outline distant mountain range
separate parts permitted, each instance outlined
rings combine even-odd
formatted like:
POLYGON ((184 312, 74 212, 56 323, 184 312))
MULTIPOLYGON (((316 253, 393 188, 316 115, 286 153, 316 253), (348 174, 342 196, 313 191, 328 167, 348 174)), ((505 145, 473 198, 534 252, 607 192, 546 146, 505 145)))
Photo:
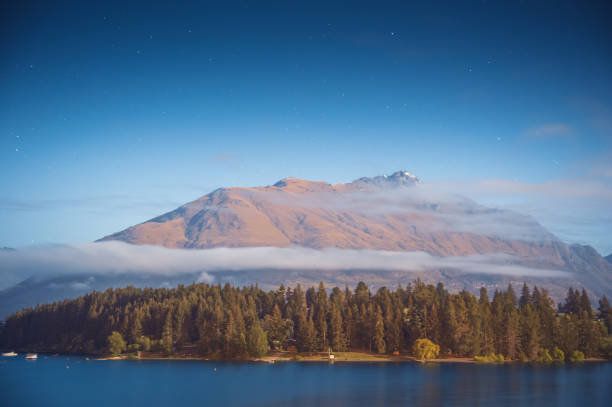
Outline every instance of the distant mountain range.
POLYGON ((612 254, 609 255, 604 258, 609 262, 612 263, 612 254))

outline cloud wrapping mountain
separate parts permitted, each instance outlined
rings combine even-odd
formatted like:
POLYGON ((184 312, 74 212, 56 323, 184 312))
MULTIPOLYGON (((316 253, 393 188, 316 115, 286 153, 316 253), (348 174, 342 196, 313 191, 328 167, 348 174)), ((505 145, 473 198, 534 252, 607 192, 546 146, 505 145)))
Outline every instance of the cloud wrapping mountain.
POLYGON ((570 273, 552 269, 539 269, 522 266, 511 256, 502 254, 436 257, 422 251, 410 252, 341 249, 335 248, 316 249, 300 247, 279 248, 275 247, 219 248, 202 250, 172 249, 156 246, 132 245, 121 242, 104 242, 54 246, 0 253, 0 260, 4 274, 39 277, 72 274, 148 274, 171 275, 201 272, 201 281, 213 281, 215 271, 272 269, 283 270, 379 270, 422 272, 432 269, 451 269, 467 273, 497 274, 515 276, 570 277, 570 273))

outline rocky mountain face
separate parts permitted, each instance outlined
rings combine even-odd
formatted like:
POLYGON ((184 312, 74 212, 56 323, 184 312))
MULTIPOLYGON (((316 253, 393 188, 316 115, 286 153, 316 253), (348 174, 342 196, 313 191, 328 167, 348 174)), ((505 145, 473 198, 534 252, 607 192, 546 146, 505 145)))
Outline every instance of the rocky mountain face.
POLYGON ((612 254, 609 255, 604 258, 609 262, 612 263, 612 254))

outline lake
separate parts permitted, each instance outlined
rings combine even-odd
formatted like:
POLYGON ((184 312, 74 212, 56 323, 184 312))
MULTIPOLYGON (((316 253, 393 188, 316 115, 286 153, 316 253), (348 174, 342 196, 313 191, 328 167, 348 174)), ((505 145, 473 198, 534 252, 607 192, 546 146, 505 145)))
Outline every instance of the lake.
POLYGON ((37 361, 26 361, 23 354, 15 358, 0 358, 0 392, 3 406, 166 406, 335 406, 436 406, 440 405, 457 406, 608 406, 612 397, 612 363, 591 362, 575 365, 545 365, 512 363, 501 365, 459 364, 443 363, 422 365, 415 363, 337 363, 332 365, 323 363, 280 362, 272 365, 255 363, 154 360, 120 361, 103 361, 87 360, 83 357, 49 356, 40 355, 37 361))

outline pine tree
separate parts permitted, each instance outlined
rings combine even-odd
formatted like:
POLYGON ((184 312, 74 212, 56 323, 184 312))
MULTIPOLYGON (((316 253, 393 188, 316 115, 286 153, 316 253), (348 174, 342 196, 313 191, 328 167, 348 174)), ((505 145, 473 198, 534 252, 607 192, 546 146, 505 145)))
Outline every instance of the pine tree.
POLYGON ((313 318, 317 335, 316 334, 317 350, 326 350, 328 347, 328 341, 327 304, 327 294, 324 287, 324 284, 321 282, 313 300, 313 318))
POLYGON ((521 354, 528 360, 535 360, 537 357, 540 349, 539 344, 540 340, 538 328, 539 322, 537 315, 531 304, 528 303, 521 308, 519 319, 520 341, 521 354))
POLYGON ((133 317, 131 321, 131 326, 129 340, 130 338, 130 343, 136 343, 143 334, 142 323, 142 316, 140 312, 136 310, 133 317))
POLYGON ((455 339, 457 335, 457 321, 454 303, 450 297, 446 297, 442 317, 442 332, 440 336, 440 348, 443 354, 448 354, 457 351, 456 346, 455 339))
POLYGON ((265 318, 265 326, 268 333, 268 337, 271 342, 275 342, 281 346, 287 337, 287 328, 285 319, 283 319, 280 309, 276 303, 273 308, 272 315, 265 318))
POLYGON ((580 342, 579 332, 577 326, 577 318, 572 314, 568 315, 566 314, 560 318, 555 327, 555 346, 559 347, 563 351, 566 356, 571 354, 578 349, 580 342))
POLYGON ((347 350, 350 350, 352 345, 354 328, 355 326, 355 321, 354 321, 352 308, 347 301, 345 308, 344 315, 345 313, 344 322, 345 334, 346 342, 346 346, 347 350))
POLYGON ((237 303, 232 310, 232 314, 234 322, 234 328, 230 338, 230 350, 229 355, 232 356, 242 357, 247 353, 246 328, 243 315, 237 303))
POLYGON ((235 327, 234 316, 231 311, 227 311, 224 319, 225 323, 223 337, 223 344, 222 348, 225 355, 230 356, 234 356, 233 339, 239 335, 235 327))
POLYGON ((561 312, 571 314, 575 314, 579 312, 579 296, 577 292, 571 286, 568 290, 568 293, 565 300, 563 304, 559 307, 561 312))
POLYGON ((167 313, 166 320, 164 324, 162 336, 162 341, 164 350, 167 354, 171 354, 172 352, 174 341, 173 337, 172 322, 172 314, 170 310, 167 313))
POLYGON ((587 293, 585 289, 583 287, 579 302, 579 313, 586 312, 588 318, 591 319, 593 318, 593 312, 590 300, 587 293))
POLYGON ((468 331, 465 335, 464 340, 466 342, 465 351, 465 355, 471 357, 482 354, 481 341, 481 334, 483 322, 480 305, 476 297, 464 290, 461 294, 466 305, 468 322, 468 331))
POLYGON ((514 359, 517 355, 517 350, 519 343, 519 323, 518 312, 516 308, 517 303, 515 295, 511 285, 509 285, 504 297, 505 298, 503 312, 504 339, 503 340, 504 345, 502 354, 510 359, 514 359))
POLYGON ((547 290, 539 290, 537 286, 533 290, 532 298, 533 304, 539 323, 540 345, 546 349, 553 349, 554 343, 554 327, 556 318, 556 314, 553 301, 548 296, 547 290))
POLYGON ((381 310, 378 305, 375 314, 374 332, 373 341, 374 347, 376 352, 383 355, 386 351, 386 345, 384 339, 384 323, 381 310))
POLYGON ((386 312, 384 319, 384 324, 385 338, 386 348, 388 352, 399 352, 401 345, 401 311, 396 307, 391 304, 389 308, 386 312))
POLYGON ((516 308, 517 306, 517 298, 514 290, 512 285, 508 284, 506 295, 507 301, 512 307, 516 308))
POLYGON ((330 345, 333 350, 342 352, 346 350, 346 339, 343 328, 343 323, 341 314, 338 308, 336 308, 336 304, 332 304, 330 323, 330 345))
POLYGON ((494 344, 494 333, 490 302, 486 288, 483 286, 480 290, 480 295, 479 302, 481 319, 480 344, 481 354, 488 355, 495 351, 494 344))
POLYGON ((307 317, 305 312, 303 309, 298 316, 298 325, 297 330, 296 343, 297 347, 300 352, 311 352, 315 351, 315 345, 316 336, 314 324, 310 315, 307 317))
POLYGON ((181 301, 178 305, 174 314, 173 329, 176 347, 178 350, 182 349, 185 339, 184 325, 186 314, 186 305, 184 301, 181 301))
POLYGON ((599 302, 599 317, 603 322, 606 328, 608 336, 612 334, 612 308, 609 303, 607 298, 605 294, 599 302))
POLYGON ((366 284, 362 281, 360 281, 355 289, 355 300, 358 305, 358 306, 365 305, 366 305, 366 307, 370 300, 370 293, 368 288, 366 284))
POLYGON ((521 295, 519 301, 519 308, 523 308, 532 302, 531 295, 529 289, 529 288, 526 283, 524 283, 521 291, 521 295))

